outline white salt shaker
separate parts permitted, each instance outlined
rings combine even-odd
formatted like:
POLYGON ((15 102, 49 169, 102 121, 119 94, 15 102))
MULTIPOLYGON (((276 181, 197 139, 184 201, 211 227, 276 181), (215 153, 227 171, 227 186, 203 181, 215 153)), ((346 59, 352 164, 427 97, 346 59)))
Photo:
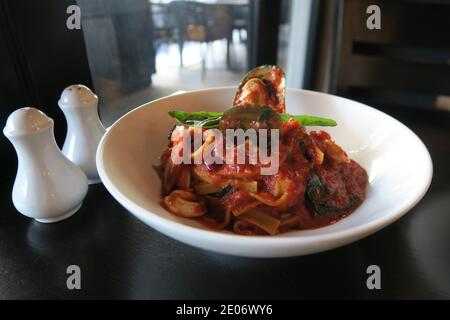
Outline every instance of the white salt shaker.
POLYGON ((96 153, 99 142, 105 133, 105 129, 100 121, 98 114, 98 98, 88 87, 81 85, 72 85, 63 90, 58 104, 66 117, 67 125, 67 133, 64 145, 62 150, 65 156, 77 165, 84 171, 88 178, 89 183, 92 184, 101 182, 98 173, 96 165, 96 153))
POLYGON ((17 153, 18 161, 18 170, 14 184, 12 196, 14 205, 19 212, 40 222, 47 223, 56 222, 67 218, 74 214, 81 206, 88 189, 87 178, 83 171, 75 165, 62 154, 55 141, 53 129, 54 127, 53 120, 36 108, 22 108, 15 111, 9 116, 3 133, 12 143, 17 153))

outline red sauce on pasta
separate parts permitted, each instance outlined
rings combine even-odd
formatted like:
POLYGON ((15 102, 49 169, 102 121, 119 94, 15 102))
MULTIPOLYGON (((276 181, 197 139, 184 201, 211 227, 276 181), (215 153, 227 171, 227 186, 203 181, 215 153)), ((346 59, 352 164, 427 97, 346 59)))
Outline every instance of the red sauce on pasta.
POLYGON ((173 110, 169 114, 183 124, 174 128, 171 142, 161 158, 161 166, 163 170, 163 206, 178 216, 194 219, 215 230, 227 230, 244 235, 274 235, 292 230, 303 230, 319 228, 332 224, 352 213, 364 201, 368 184, 368 174, 359 164, 349 158, 345 151, 333 141, 330 135, 323 131, 309 132, 300 124, 334 126, 334 120, 309 116, 293 116, 286 113, 284 72, 277 66, 261 66, 249 72, 239 86, 232 106, 222 113, 208 112, 189 113, 173 110), (202 146, 182 151, 191 153, 188 158, 194 157, 212 146, 222 163, 174 164, 171 153, 181 154, 177 148, 183 140, 194 136, 207 127, 216 128, 223 132, 233 129, 244 130, 253 129, 260 138, 267 128, 271 138, 279 135, 279 154, 271 143, 265 149, 259 141, 241 138, 240 142, 232 140, 230 156, 224 150, 225 146, 213 144, 214 139, 206 139, 202 146), (271 166, 260 159, 255 162, 248 161, 251 157, 250 151, 244 151, 245 164, 237 164, 238 150, 250 145, 277 155, 278 164, 276 172, 268 176, 261 173, 271 166), (191 127, 195 121, 202 123, 200 129, 191 127), (233 164, 223 158, 225 154, 232 157, 233 164), (280 130, 272 135, 272 129, 280 130))
MULTIPOLYGON (((219 165, 194 164, 189 166, 194 182, 197 178, 198 183, 210 183, 212 187, 228 185, 228 190, 220 190, 216 194, 200 195, 196 199, 205 204, 206 214, 194 218, 210 228, 217 230, 228 230, 247 235, 261 235, 269 233, 252 223, 250 219, 241 219, 243 213, 253 210, 257 210, 279 221, 279 225, 276 234, 295 229, 302 230, 319 228, 332 224, 349 215, 361 204, 365 197, 368 181, 367 173, 359 164, 348 158, 344 151, 334 144, 329 134, 322 132, 307 132, 296 120, 283 123, 279 157, 280 163, 279 171, 274 175, 260 176, 261 164, 245 164, 219 165), (253 190, 248 190, 249 184, 258 186, 253 190), (317 177, 316 186, 311 176, 317 177)), ((171 148, 169 147, 164 154, 162 161, 167 163, 171 148)))

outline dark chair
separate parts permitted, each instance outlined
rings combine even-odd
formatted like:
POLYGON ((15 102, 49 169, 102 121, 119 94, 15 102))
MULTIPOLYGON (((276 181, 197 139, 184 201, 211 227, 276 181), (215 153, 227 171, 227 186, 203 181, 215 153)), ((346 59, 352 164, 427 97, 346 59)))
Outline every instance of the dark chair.
POLYGON ((243 32, 243 31, 247 32, 249 16, 249 8, 248 4, 240 4, 238 5, 232 5, 231 8, 232 30, 237 30, 239 33, 239 40, 244 43, 247 39, 242 36, 243 32))
POLYGON ((153 19, 154 41, 154 46, 156 50, 160 44, 170 42, 175 38, 174 29, 175 31, 175 19, 173 14, 168 4, 160 3, 151 3, 151 14, 153 19))
MULTIPOLYGON (((430 108, 450 110, 450 1, 389 1, 345 0, 338 9, 338 24, 336 30, 343 30, 332 39, 337 39, 330 63, 331 75, 329 82, 330 91, 379 107, 407 107, 430 108), (381 10, 381 30, 369 30, 365 24, 370 14, 366 14, 367 6, 377 4, 381 10)), ((316 80, 312 87, 318 89, 317 85, 321 76, 319 66, 325 62, 316 59, 316 80)), ((333 47, 330 42, 322 42, 322 46, 316 46, 316 52, 322 52, 333 47)), ((325 25, 323 20, 318 24, 325 25)))
MULTIPOLYGON (((176 25, 176 33, 178 41, 180 56, 180 64, 183 68, 183 49, 185 41, 191 41, 203 43, 209 43, 216 40, 226 39, 227 43, 227 65, 229 65, 230 59, 231 29, 231 17, 228 5, 212 4, 207 4, 191 1, 172 1, 170 5, 175 17, 176 25)), ((206 56, 203 53, 202 62, 203 75, 205 71, 206 56)))

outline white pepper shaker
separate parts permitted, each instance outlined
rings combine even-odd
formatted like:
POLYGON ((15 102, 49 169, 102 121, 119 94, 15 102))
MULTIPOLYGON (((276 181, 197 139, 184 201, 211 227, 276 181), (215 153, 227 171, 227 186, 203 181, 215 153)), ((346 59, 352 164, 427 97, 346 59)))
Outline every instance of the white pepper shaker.
POLYGON ((89 88, 83 85, 72 85, 63 90, 58 104, 66 117, 67 125, 67 133, 64 145, 62 150, 65 156, 77 165, 84 171, 88 178, 88 183, 93 184, 101 182, 98 173, 96 165, 96 153, 99 142, 105 133, 105 129, 100 121, 98 113, 98 98, 89 88))
POLYGON ((47 223, 56 222, 67 218, 74 214, 81 206, 88 189, 87 178, 83 171, 64 156, 56 144, 53 131, 54 127, 54 121, 36 108, 22 108, 15 111, 9 116, 3 132, 13 145, 16 151, 18 159, 18 170, 14 184, 12 196, 14 205, 19 212, 40 222, 47 223))

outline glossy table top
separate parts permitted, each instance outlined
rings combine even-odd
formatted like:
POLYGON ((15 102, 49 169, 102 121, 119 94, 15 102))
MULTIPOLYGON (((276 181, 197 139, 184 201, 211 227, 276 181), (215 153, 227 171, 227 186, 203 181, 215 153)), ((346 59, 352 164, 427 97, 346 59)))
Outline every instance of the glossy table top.
POLYGON ((365 239, 338 249, 303 257, 267 260, 231 257, 208 252, 187 246, 160 234, 140 222, 119 205, 100 184, 91 186, 81 210, 70 219, 53 225, 43 225, 26 218, 17 213, 11 202, 12 181, 0 184, 0 299, 89 298, 211 299, 216 298, 255 299, 284 298, 450 298, 450 114, 409 109, 389 109, 388 111, 418 134, 430 151, 434 166, 434 177, 429 191, 419 205, 394 224, 365 239), (81 290, 68 290, 66 284, 67 277, 66 270, 69 265, 78 265, 81 269, 81 290), (367 275, 366 270, 369 265, 378 265, 381 270, 381 290, 369 290, 366 285, 367 275))

